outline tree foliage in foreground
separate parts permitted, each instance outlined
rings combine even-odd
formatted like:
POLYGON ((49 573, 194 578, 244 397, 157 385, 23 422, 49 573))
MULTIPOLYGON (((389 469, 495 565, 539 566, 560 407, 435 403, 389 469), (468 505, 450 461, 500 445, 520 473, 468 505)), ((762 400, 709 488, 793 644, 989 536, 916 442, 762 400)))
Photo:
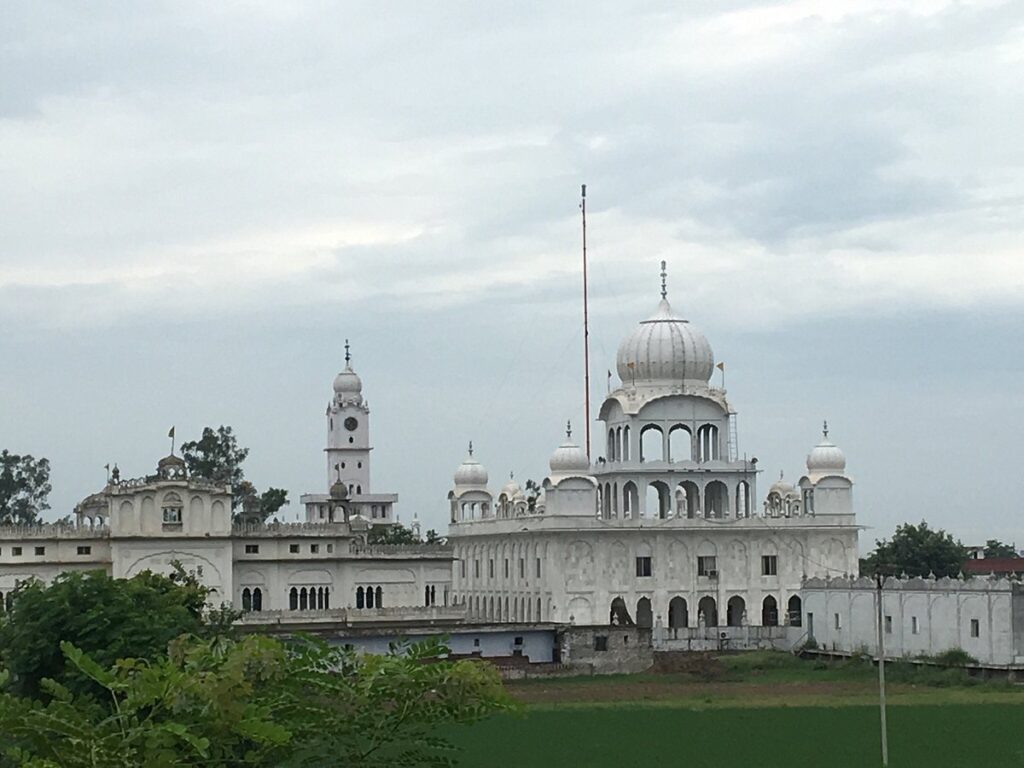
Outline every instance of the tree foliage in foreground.
POLYGON ((931 529, 923 520, 919 525, 904 524, 897 527, 891 540, 877 540, 875 550, 860 562, 863 575, 879 574, 899 576, 903 575, 923 577, 933 574, 937 577, 957 577, 967 556, 967 549, 944 530, 931 529))
POLYGON ((101 571, 63 573, 47 586, 35 580, 24 584, 15 593, 11 609, 0 621, 0 664, 12 673, 9 685, 14 694, 39 696, 44 678, 54 679, 76 693, 93 690, 93 685, 74 668, 66 669, 60 641, 68 641, 92 656, 100 666, 111 666, 117 659, 134 656, 152 658, 166 654, 170 641, 185 633, 203 633, 204 627, 203 612, 209 592, 191 575, 180 571, 169 577, 146 571, 130 579, 114 579, 101 571))
POLYGON ((39 513, 50 508, 47 499, 51 489, 49 479, 50 465, 46 458, 35 459, 32 455, 15 455, 4 449, 0 454, 0 524, 31 525, 39 522, 39 513))
POLYGON ((47 684, 52 700, 45 705, 9 694, 0 695, 0 768, 11 766, 90 768, 197 766, 260 766, 275 767, 362 766, 389 767, 453 765, 454 749, 435 732, 443 724, 473 722, 509 705, 497 673, 492 666, 478 662, 441 660, 447 649, 435 642, 420 643, 385 655, 366 655, 309 638, 289 645, 272 638, 254 635, 241 640, 181 638, 173 644, 169 658, 123 660, 108 669, 67 642, 61 646, 70 663, 106 693, 101 700, 84 699, 55 684, 47 684))

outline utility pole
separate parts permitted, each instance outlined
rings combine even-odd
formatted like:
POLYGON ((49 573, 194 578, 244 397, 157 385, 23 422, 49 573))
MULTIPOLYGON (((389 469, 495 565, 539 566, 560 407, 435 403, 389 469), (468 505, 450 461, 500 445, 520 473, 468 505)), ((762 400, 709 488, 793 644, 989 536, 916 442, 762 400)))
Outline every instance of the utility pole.
POLYGON ((584 350, 585 422, 585 446, 586 454, 589 460, 591 453, 590 385, 589 350, 589 327, 588 294, 587 255, 586 230, 586 186, 584 183, 581 187, 582 235, 583 279, 584 350))
POLYGON ((888 755, 886 709, 884 645, 883 587, 884 579, 883 574, 876 574, 877 596, 877 635, 880 711, 881 741, 882 764, 883 768, 887 768, 889 764, 888 755))

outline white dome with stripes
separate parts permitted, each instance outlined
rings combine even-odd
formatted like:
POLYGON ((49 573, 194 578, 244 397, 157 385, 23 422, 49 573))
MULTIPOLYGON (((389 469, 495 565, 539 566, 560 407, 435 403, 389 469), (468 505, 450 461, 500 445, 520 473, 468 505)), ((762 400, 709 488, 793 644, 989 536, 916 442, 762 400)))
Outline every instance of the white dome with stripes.
POLYGON ((640 322, 636 329, 619 346, 617 358, 617 373, 624 384, 669 384, 692 383, 706 384, 711 378, 715 364, 713 352, 704 334, 690 322, 674 314, 663 290, 663 297, 654 315, 640 322))

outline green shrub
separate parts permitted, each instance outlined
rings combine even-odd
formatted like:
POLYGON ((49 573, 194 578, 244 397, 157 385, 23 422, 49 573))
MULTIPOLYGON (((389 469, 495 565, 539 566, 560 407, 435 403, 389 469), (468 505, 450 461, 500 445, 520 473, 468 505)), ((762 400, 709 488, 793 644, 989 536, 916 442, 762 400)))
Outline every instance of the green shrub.
POLYGON ((973 666, 978 664, 978 660, 961 648, 952 648, 925 659, 941 666, 948 667, 958 667, 973 666))

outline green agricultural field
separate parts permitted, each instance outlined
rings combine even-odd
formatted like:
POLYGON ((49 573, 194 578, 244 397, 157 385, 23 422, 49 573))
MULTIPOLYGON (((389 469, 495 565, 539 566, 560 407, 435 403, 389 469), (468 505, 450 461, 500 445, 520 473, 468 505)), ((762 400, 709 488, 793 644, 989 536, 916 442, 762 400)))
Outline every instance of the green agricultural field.
MULTIPOLYGON (((462 751, 458 765, 470 768, 489 766, 555 766, 559 768, 650 765, 719 768, 764 766, 849 768, 880 765, 876 670, 862 661, 829 664, 797 660, 783 654, 747 654, 713 660, 704 668, 686 673, 579 678, 509 684, 510 693, 521 703, 520 711, 450 732, 462 751)), ((977 765, 1024 766, 1024 689, 1004 683, 979 683, 958 669, 930 669, 895 664, 891 670, 889 722, 891 768, 964 768, 977 765)))

